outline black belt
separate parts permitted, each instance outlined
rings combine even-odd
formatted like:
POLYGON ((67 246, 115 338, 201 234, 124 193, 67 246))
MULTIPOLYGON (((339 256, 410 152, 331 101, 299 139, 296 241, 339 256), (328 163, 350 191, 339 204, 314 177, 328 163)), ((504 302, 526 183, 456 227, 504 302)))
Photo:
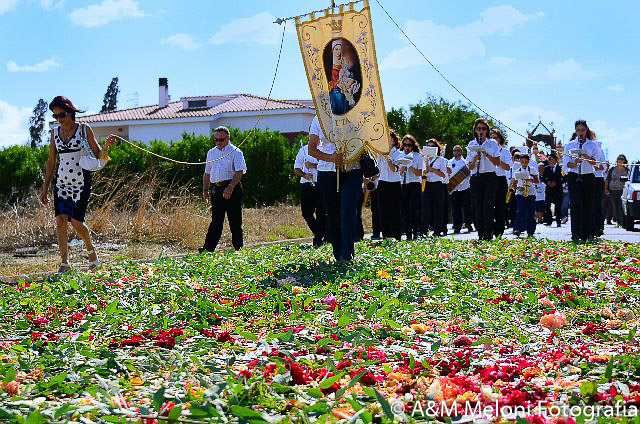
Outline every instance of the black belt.
POLYGON ((232 180, 224 180, 226 181, 222 181, 211 183, 216 187, 220 187, 225 186, 231 183, 232 180))

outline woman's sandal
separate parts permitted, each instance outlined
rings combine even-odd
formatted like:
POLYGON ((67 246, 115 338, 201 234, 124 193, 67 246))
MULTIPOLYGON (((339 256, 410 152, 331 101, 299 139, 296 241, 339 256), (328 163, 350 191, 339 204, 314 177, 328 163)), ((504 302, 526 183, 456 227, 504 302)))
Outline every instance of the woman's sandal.
POLYGON ((67 262, 62 262, 59 267, 58 272, 60 274, 65 273, 71 270, 71 267, 69 263, 67 262))
POLYGON ((96 269, 99 265, 99 260, 95 248, 87 252, 90 256, 90 254, 95 254, 96 256, 96 260, 94 261, 90 261, 88 264, 88 270, 90 271, 96 269))

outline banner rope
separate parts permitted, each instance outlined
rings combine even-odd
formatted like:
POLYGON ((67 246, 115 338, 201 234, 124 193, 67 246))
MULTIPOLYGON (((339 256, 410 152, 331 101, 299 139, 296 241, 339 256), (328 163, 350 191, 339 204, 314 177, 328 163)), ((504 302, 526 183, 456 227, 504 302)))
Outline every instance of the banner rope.
POLYGON ((191 162, 181 161, 158 154, 126 139, 120 136, 113 134, 110 135, 138 149, 158 158, 182 165, 204 165, 222 160, 234 153, 236 151, 245 143, 255 130, 263 117, 269 102, 274 99, 271 99, 272 91, 274 87, 280 63, 286 28, 286 21, 284 21, 278 55, 273 77, 270 89, 264 105, 260 111, 260 113, 255 123, 246 136, 232 151, 219 158, 213 160, 200 162, 191 162))
MULTIPOLYGON (((452 83, 440 70, 421 50, 399 25, 384 7, 379 0, 375 0, 376 2, 389 19, 424 59, 448 85, 478 110, 488 117, 513 133, 537 145, 538 141, 530 139, 529 137, 515 130, 508 125, 485 110, 473 101, 452 83)), ((581 157, 546 146, 545 147, 561 156, 567 156, 575 159, 581 157)), ((611 165, 609 162, 604 162, 591 159, 583 159, 584 161, 593 164, 611 165)), ((631 167, 636 166, 640 167, 640 163, 636 163, 634 164, 627 164, 624 166, 631 167)))

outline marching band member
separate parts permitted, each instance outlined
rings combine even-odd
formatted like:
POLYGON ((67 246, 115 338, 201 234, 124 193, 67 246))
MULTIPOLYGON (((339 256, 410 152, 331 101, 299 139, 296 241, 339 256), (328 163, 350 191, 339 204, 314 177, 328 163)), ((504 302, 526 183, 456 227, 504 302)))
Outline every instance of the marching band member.
POLYGON ((595 182, 593 206, 593 219, 592 236, 599 237, 603 235, 604 231, 604 216, 602 208, 602 201, 604 196, 606 171, 604 163, 606 160, 603 150, 602 150, 600 141, 593 141, 596 146, 596 151, 594 159, 598 162, 593 165, 594 169, 595 182))
POLYGON ((336 260, 351 260, 354 255, 354 247, 356 232, 358 203, 362 186, 363 177, 359 162, 344 165, 342 154, 337 152, 336 146, 325 138, 317 116, 315 116, 311 124, 309 134, 310 138, 308 150, 310 155, 318 160, 318 187, 322 195, 326 215, 325 228, 325 236, 332 245, 333 253, 336 260), (338 188, 336 167, 340 167, 340 184, 338 188))
POLYGON ((487 138, 489 131, 489 127, 484 119, 479 118, 474 121, 473 130, 475 139, 469 142, 467 147, 468 151, 467 158, 468 165, 472 172, 471 181, 471 186, 475 209, 477 227, 479 240, 491 240, 493 236, 494 214, 496 183, 496 167, 500 162, 497 143, 493 139, 487 138), (479 148, 483 151, 475 150, 479 148))
MULTIPOLYGON (((515 222, 516 214, 516 205, 515 196, 510 196, 509 202, 505 204, 507 208, 506 217, 506 226, 512 228, 515 222)), ((519 160, 520 152, 517 147, 512 146, 510 149, 512 165, 509 171, 506 172, 506 176, 508 185, 509 188, 512 182, 514 166, 519 165, 519 160)))
POLYGON ((300 177, 301 195, 301 209, 302 215, 314 236, 313 241, 313 246, 318 247, 323 244, 325 221, 325 213, 321 196, 317 186, 317 167, 318 161, 309 155, 308 144, 300 148, 295 158, 294 169, 295 174, 300 177))
POLYGON ((444 206, 443 205, 445 199, 444 192, 447 188, 443 182, 447 172, 447 161, 441 155, 441 147, 438 141, 432 138, 428 140, 426 146, 437 148, 437 154, 433 157, 429 157, 425 154, 424 168, 426 179, 426 186, 422 196, 422 216, 421 223, 423 235, 427 235, 430 223, 432 226, 434 237, 444 236, 447 230, 443 215, 444 206))
POLYGON ((446 170, 445 175, 443 179, 444 191, 443 213, 444 231, 445 236, 448 232, 449 210, 449 193, 447 187, 450 181, 450 175, 452 171, 448 165, 448 161, 445 156, 446 150, 446 144, 443 144, 441 148, 441 155, 445 160, 446 170))
MULTIPOLYGON (((536 194, 535 201, 535 210, 536 220, 539 225, 544 222, 545 203, 546 191, 546 184, 541 180, 535 184, 535 190, 536 194)), ((544 163, 538 163, 538 173, 539 177, 544 173, 545 167, 544 163)))
POLYGON ((421 179, 424 167, 424 158, 420 153, 415 138, 411 135, 405 135, 402 139, 402 146, 405 154, 412 153, 412 163, 408 165, 401 167, 400 171, 403 183, 403 197, 402 206, 404 225, 407 240, 412 240, 417 238, 419 231, 418 227, 420 219, 419 212, 419 202, 421 202, 421 179))
POLYGON ((242 151, 230 143, 230 133, 227 127, 221 126, 214 129, 214 138, 216 146, 208 151, 206 159, 207 162, 203 176, 203 197, 205 201, 211 201, 212 219, 201 251, 214 252, 222 233, 225 213, 226 213, 232 237, 232 244, 235 250, 239 250, 243 245, 242 216, 242 186, 240 182, 247 169, 242 151))
POLYGON ((552 221, 551 206, 552 202, 554 205, 554 213, 557 225, 557 227, 561 227, 562 211, 562 189, 563 181, 562 170, 558 162, 558 155, 553 151, 548 158, 549 165, 546 166, 543 174, 542 175, 542 181, 546 184, 545 193, 545 225, 551 225, 552 221))
MULTIPOLYGON (((463 181, 458 184, 449 195, 451 207, 454 234, 459 234, 461 230, 464 216, 464 223, 469 233, 473 231, 472 222, 473 222, 472 207, 472 202, 470 184, 470 177, 466 177, 463 181)), ((453 147, 453 158, 448 161, 448 171, 450 179, 463 169, 466 165, 466 161, 462 155, 462 148, 459 144, 453 147)))
POLYGON ((506 147, 506 141, 502 133, 497 128, 493 128, 490 133, 490 138, 496 140, 498 144, 498 151, 499 163, 496 167, 496 182, 497 180, 494 215, 495 213, 494 232, 496 237, 502 236, 506 226, 506 220, 507 206, 505 201, 508 188, 507 172, 511 170, 512 163, 511 154, 506 147))
POLYGON ((565 146, 563 158, 563 167, 568 172, 566 176, 570 200, 572 241, 586 240, 592 235, 593 215, 593 207, 595 183, 595 177, 592 163, 597 151, 596 144, 591 141, 592 134, 585 120, 579 120, 575 122, 575 132, 570 142, 565 146))
POLYGON ((538 168, 535 162, 530 163, 530 158, 528 154, 520 154, 520 167, 514 167, 514 177, 519 173, 528 172, 528 178, 524 179, 518 179, 516 187, 516 201, 517 207, 516 220, 514 226, 514 233, 517 237, 526 230, 528 237, 533 237, 536 228, 535 213, 535 207, 536 191, 533 185, 539 183, 538 172, 538 168))
POLYGON ((380 175, 377 189, 380 208, 381 226, 383 238, 394 238, 401 241, 401 219, 396 212, 401 209, 402 199, 402 188, 401 184, 402 178, 400 174, 400 166, 396 163, 402 154, 399 150, 399 138, 395 132, 391 130, 391 136, 393 144, 389 155, 378 155, 378 167, 380 171, 380 175))

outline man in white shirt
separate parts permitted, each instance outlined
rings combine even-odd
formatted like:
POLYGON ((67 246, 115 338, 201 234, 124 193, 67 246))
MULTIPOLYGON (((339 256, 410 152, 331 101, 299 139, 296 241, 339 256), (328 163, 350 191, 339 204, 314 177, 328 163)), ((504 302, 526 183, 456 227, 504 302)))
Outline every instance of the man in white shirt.
POLYGON ((342 154, 337 152, 335 144, 326 139, 317 116, 315 116, 310 126, 308 151, 310 155, 318 160, 318 187, 321 193, 326 216, 325 227, 325 237, 332 245, 335 260, 351 260, 354 255, 354 246, 356 234, 358 202, 362 191, 363 174, 358 162, 349 165, 348 170, 344 167, 342 154), (340 180, 338 185, 336 170, 336 166, 340 167, 340 180))
POLYGON ((566 172, 570 201, 572 242, 585 241, 593 235, 593 207, 595 184, 594 168, 592 163, 596 155, 596 145, 590 140, 592 134, 584 120, 578 120, 575 124, 575 138, 564 147, 563 166, 566 172))
POLYGON ((211 201, 212 213, 212 220, 208 229, 204 244, 200 251, 214 252, 221 236, 225 214, 227 215, 232 236, 232 244, 235 250, 239 250, 243 245, 242 216, 242 188, 240 182, 247 169, 242 151, 237 148, 230 143, 230 133, 227 127, 221 126, 214 129, 214 140, 216 146, 208 151, 203 179, 203 200, 211 201))
POLYGON ((468 166, 471 171, 471 186, 475 209, 477 227, 479 240, 492 240, 494 229, 494 215, 496 191, 497 187, 496 167, 500 162, 497 143, 492 139, 488 138, 489 128, 485 120, 479 118, 474 122, 473 131, 475 139, 469 142, 467 148, 468 152, 467 157, 468 166))
POLYGON ((313 242, 313 247, 318 247, 323 244, 325 223, 325 213, 320 193, 316 186, 317 182, 317 170, 318 160, 308 155, 308 145, 303 145, 299 150, 296 156, 294 167, 294 172, 300 177, 301 193, 301 209, 302 215, 314 235, 313 242))
POLYGON ((539 184, 539 176, 538 167, 535 162, 530 162, 529 154, 520 154, 520 166, 514 165, 513 176, 515 178, 522 173, 527 174, 525 179, 519 178, 516 185, 516 199, 517 207, 516 220, 514 226, 514 234, 518 236, 523 232, 526 231, 529 237, 533 237, 536 229, 535 210, 536 193, 535 184, 539 184))
POLYGON ((402 216, 407 240, 413 240, 417 238, 419 234, 419 228, 421 205, 421 194, 422 176, 424 164, 424 159, 419 150, 415 138, 410 135, 405 135, 402 140, 402 145, 405 155, 411 155, 412 162, 401 167, 400 172, 403 181, 402 194, 402 216))
MULTIPOLYGON (((473 222, 472 205, 472 201, 470 185, 470 177, 468 176, 462 181, 449 194, 450 199, 453 223, 454 234, 459 234, 461 230, 463 221, 469 233, 473 231, 472 222, 473 222)), ((467 165, 466 161, 462 155, 462 148, 459 144, 453 147, 453 158, 448 161, 448 171, 451 170, 450 179, 454 176, 463 168, 467 165)))

